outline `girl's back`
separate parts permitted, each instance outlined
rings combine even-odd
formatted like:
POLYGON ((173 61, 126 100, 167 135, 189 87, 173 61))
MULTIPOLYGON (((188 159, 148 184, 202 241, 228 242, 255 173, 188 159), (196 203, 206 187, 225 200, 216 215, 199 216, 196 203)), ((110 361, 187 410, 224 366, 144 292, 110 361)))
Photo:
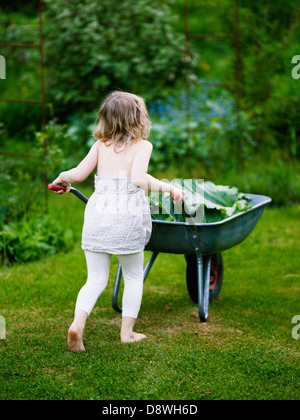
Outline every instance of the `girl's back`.
POLYGON ((142 151, 143 148, 147 147, 147 143, 150 143, 146 140, 132 140, 131 142, 125 145, 124 144, 114 144, 113 142, 109 143, 109 142, 106 143, 99 141, 98 148, 98 154, 97 173, 99 177, 121 178, 125 177, 130 178, 131 176, 131 171, 133 164, 135 158, 138 152, 142 151))

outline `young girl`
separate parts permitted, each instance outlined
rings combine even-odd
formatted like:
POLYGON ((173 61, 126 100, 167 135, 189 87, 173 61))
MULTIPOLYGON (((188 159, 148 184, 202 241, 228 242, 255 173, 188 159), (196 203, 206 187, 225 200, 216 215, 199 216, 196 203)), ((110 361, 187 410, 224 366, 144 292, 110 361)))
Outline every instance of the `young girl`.
MULTIPOLYGON (((83 334, 86 321, 100 295, 107 286, 112 253, 116 255, 121 266, 124 280, 122 308, 121 343, 140 341, 147 336, 132 331, 140 308, 143 289, 143 276, 144 248, 150 239, 152 226, 149 204, 144 191, 158 191, 176 193, 176 203, 183 203, 184 192, 167 183, 159 181, 147 173, 150 158, 153 146, 147 139, 151 124, 148 118, 147 110, 143 99, 133 94, 122 92, 113 92, 105 99, 98 113, 99 122, 93 134, 96 141, 83 161, 75 168, 61 173, 53 183, 67 187, 65 193, 70 191, 71 184, 81 183, 97 167, 95 178, 95 189, 86 206, 82 236, 82 248, 85 252, 88 274, 86 283, 79 292, 76 303, 74 320, 68 331, 68 342, 69 350, 75 352, 84 351, 83 334)), ((64 190, 58 190, 57 194, 62 194, 64 190)))

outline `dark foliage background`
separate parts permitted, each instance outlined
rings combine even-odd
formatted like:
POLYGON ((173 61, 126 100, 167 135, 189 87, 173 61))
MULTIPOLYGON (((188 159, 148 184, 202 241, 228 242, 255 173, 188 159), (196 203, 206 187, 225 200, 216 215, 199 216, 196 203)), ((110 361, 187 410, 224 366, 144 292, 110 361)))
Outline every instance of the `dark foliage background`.
MULTIPOLYGON (((241 191, 272 196, 273 205, 288 205, 299 201, 300 181, 300 119, 300 81, 292 78, 292 58, 299 53, 300 29, 300 2, 294 0, 260 1, 240 0, 241 92, 241 118, 237 119, 235 89, 222 86, 205 86, 202 82, 233 83, 236 76, 236 54, 234 40, 218 38, 192 38, 186 50, 182 0, 97 1, 93 0, 45 0, 43 8, 43 27, 45 60, 47 125, 45 131, 41 133, 41 108, 39 104, 0 102, 0 150, 35 155, 34 159, 22 159, 12 156, 0 155, 0 229, 6 227, 5 242, 1 233, 2 258, 7 260, 7 247, 20 242, 12 237, 23 231, 17 223, 25 224, 35 217, 43 217, 45 211, 44 174, 46 170, 50 181, 59 172, 75 165, 84 157, 94 140, 91 136, 98 108, 104 96, 113 90, 130 91, 145 97, 153 127, 149 138, 154 147, 149 169, 153 175, 162 178, 200 178, 236 187, 241 191), (31 189, 31 196, 19 186, 25 182, 31 189), (43 146, 46 137, 49 150, 45 158, 43 146), (187 108, 189 112, 189 123, 187 127, 187 108)), ((0 98, 39 99, 41 95, 39 50, 35 48, 19 48, 1 47, 0 54, 6 58, 6 80, 0 80, 0 98)), ((0 43, 39 43, 37 1, 13 0, 9 2, 0 1, 0 43)), ((188 0, 188 30, 190 34, 223 34, 234 33, 236 29, 235 4, 233 0, 212 0, 208 2, 188 0)), ((39 224, 45 233, 48 221, 43 219, 39 224)), ((88 179, 84 185, 92 187, 92 179, 88 179)), ((63 239, 63 230, 56 233, 63 239)), ((40 245, 41 254, 47 250, 40 245)))

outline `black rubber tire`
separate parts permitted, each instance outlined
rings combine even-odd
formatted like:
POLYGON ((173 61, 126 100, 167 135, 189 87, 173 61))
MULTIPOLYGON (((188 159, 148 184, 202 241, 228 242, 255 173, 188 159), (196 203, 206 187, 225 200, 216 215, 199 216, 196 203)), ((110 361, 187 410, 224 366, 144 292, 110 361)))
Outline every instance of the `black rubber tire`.
MULTIPOLYGON (((222 286, 223 278, 223 259, 221 253, 211 254, 211 269, 209 301, 215 299, 219 296, 222 286)), ((197 274, 197 262, 196 255, 185 255, 186 260, 187 264, 186 271, 186 280, 188 292, 191 299, 194 303, 198 303, 198 297, 197 274)))

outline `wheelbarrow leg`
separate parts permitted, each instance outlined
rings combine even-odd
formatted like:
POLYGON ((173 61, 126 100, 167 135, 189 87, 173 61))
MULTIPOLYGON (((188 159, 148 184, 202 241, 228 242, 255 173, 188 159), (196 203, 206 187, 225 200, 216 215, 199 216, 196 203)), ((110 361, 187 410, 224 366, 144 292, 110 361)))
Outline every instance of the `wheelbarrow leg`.
POLYGON ((205 321, 208 317, 209 301, 209 297, 210 289, 209 291, 210 285, 210 281, 211 261, 211 255, 207 255, 209 256, 204 256, 204 299, 203 304, 205 321))
POLYGON ((196 254, 197 260, 197 270, 198 292, 198 310, 200 321, 206 322, 208 317, 209 297, 210 273, 210 268, 211 256, 203 256, 201 252, 196 254))
POLYGON ((117 301, 120 284, 122 273, 122 271, 120 263, 118 263, 118 266, 115 281, 113 291, 112 299, 112 303, 113 309, 114 309, 118 312, 122 312, 122 311, 118 306, 117 301))
POLYGON ((146 278, 158 254, 158 252, 153 252, 144 270, 144 282, 146 278))
MULTIPOLYGON (((115 280, 112 298, 112 305, 114 309, 118 312, 122 312, 117 303, 118 295, 119 290, 121 281, 122 271, 120 263, 119 262, 118 266, 115 280)), ((146 278, 158 254, 157 252, 153 252, 144 270, 143 279, 144 282, 146 278)))

